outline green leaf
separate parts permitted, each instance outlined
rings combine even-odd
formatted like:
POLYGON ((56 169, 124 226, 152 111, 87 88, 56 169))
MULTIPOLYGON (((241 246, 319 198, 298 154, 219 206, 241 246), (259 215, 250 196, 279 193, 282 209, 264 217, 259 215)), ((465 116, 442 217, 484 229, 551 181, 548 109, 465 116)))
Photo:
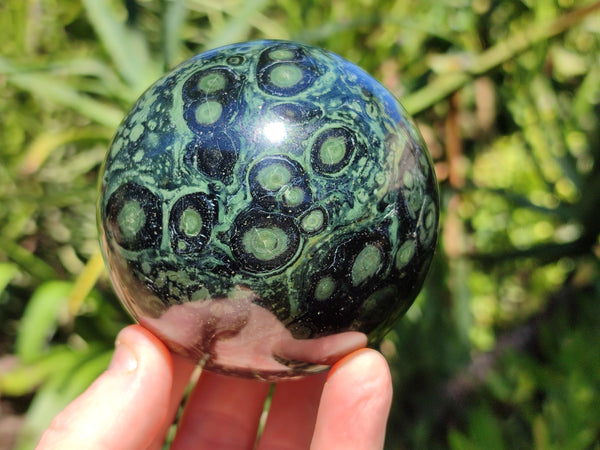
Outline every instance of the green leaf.
POLYGON ((4 252, 9 258, 15 262, 24 270, 40 280, 48 280, 56 277, 56 272, 50 265, 13 240, 8 239, 3 236, 0 236, 0 250, 4 252))
POLYGON ((67 370, 57 371, 39 390, 36 394, 28 411, 24 425, 20 432, 16 450, 28 450, 34 448, 44 431, 49 425, 52 419, 91 384, 108 366, 113 352, 95 347, 90 347, 82 354, 77 354, 67 370))
POLYGON ((14 264, 10 263, 0 263, 0 293, 2 293, 6 287, 17 273, 19 268, 14 264))
POLYGON ((486 406, 482 406, 474 411, 470 419, 469 434, 477 448, 485 448, 489 450, 503 450, 504 448, 500 425, 498 421, 490 409, 486 406))
POLYGON ((164 69, 167 70, 175 64, 178 55, 181 38, 182 29, 184 25, 186 16, 186 10, 183 0, 162 0, 164 11, 162 23, 162 48, 164 63, 164 69))
POLYGON ((136 97, 160 75, 160 70, 157 64, 151 61, 146 40, 140 31, 118 20, 115 12, 107 0, 82 0, 87 13, 88 18, 123 79, 133 88, 136 97))
POLYGON ((28 364, 20 364, 8 371, 0 374, 0 394, 11 396, 21 396, 31 392, 45 381, 51 374, 63 371, 80 359, 80 356, 67 346, 62 345, 53 347, 49 352, 32 363, 28 364))
POLYGON ((449 448, 452 450, 475 450, 477 447, 473 444, 469 438, 455 429, 451 429, 448 434, 448 438, 449 448))
POLYGON ((65 144, 86 140, 92 140, 109 139, 111 134, 105 127, 99 127, 89 126, 81 128, 73 128, 59 132, 47 132, 37 136, 29 146, 24 150, 24 154, 20 169, 20 174, 29 175, 39 170, 51 153, 65 144))
POLYGON ((66 318, 68 313, 68 297, 73 285, 72 283, 63 281, 49 281, 38 287, 31 297, 21 320, 16 339, 16 354, 26 363, 34 361, 45 353, 49 339, 60 322, 61 316, 66 318))

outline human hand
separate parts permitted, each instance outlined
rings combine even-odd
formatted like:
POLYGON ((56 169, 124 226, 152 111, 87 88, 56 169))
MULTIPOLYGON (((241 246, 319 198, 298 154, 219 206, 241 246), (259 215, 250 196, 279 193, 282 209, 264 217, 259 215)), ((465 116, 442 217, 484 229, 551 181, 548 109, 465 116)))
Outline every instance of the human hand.
MULTIPOLYGON (((194 367, 179 357, 172 355, 158 339, 138 324, 123 329, 117 339, 116 349, 110 367, 90 387, 55 418, 42 437, 37 449, 103 449, 160 449, 178 408, 194 367)), ((362 349, 352 353, 334 365, 329 372, 295 380, 279 382, 275 389, 267 421, 257 446, 258 450, 277 449, 344 449, 367 450, 382 448, 392 394, 391 377, 385 359, 374 350, 362 349)), ((204 371, 189 396, 171 449, 254 449, 259 422, 271 384, 253 380, 229 377, 204 371)))

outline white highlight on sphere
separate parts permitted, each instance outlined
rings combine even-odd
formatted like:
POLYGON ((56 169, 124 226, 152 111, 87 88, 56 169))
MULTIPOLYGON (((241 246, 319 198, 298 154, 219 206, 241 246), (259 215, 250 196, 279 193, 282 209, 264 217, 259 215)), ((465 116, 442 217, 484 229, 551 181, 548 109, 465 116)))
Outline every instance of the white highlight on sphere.
POLYGON ((287 135, 287 131, 284 123, 280 122, 270 122, 265 125, 263 129, 263 133, 266 139, 273 143, 278 143, 282 141, 287 135))

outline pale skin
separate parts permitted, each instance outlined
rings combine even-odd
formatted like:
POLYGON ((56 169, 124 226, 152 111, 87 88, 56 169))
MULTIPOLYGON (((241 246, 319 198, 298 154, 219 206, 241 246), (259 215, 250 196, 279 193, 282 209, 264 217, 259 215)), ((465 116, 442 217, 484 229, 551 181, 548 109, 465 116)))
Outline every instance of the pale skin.
MULTIPOLYGON (((110 367, 90 387, 55 418, 42 437, 37 449, 84 449, 93 450, 160 449, 194 368, 191 364, 171 354, 157 338, 138 324, 123 329, 117 339, 115 352, 110 367)), ((382 355, 372 349, 359 349, 335 364, 328 373, 319 374, 296 380, 279 382, 275 389, 270 411, 264 430, 256 446, 257 450, 334 449, 374 450, 382 448, 392 395, 391 377, 388 366, 382 355)), ((258 425, 270 385, 256 380, 229 377, 205 371, 200 376, 188 399, 171 449, 254 449, 258 425)))

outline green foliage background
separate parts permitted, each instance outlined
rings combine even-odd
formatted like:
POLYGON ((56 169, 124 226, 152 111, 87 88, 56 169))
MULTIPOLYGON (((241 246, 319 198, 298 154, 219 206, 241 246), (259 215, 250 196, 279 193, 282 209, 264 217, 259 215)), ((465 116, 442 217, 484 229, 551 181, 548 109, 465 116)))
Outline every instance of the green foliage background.
POLYGON ((380 347, 391 364, 396 390, 387 435, 387 448, 510 448, 569 449, 600 448, 600 290, 599 271, 600 141, 600 3, 571 0, 424 0, 417 2, 374 0, 49 0, 6 0, 0 4, 0 323, 0 447, 32 448, 51 418, 92 381, 107 366, 116 333, 130 321, 112 292, 99 257, 95 223, 96 176, 117 124, 141 92, 163 72, 196 53, 228 43, 258 38, 292 39, 323 46, 362 66, 383 82, 417 118, 435 161, 442 192, 442 231, 438 254, 422 295, 380 347), (16 417, 17 443, 2 424, 16 417))

